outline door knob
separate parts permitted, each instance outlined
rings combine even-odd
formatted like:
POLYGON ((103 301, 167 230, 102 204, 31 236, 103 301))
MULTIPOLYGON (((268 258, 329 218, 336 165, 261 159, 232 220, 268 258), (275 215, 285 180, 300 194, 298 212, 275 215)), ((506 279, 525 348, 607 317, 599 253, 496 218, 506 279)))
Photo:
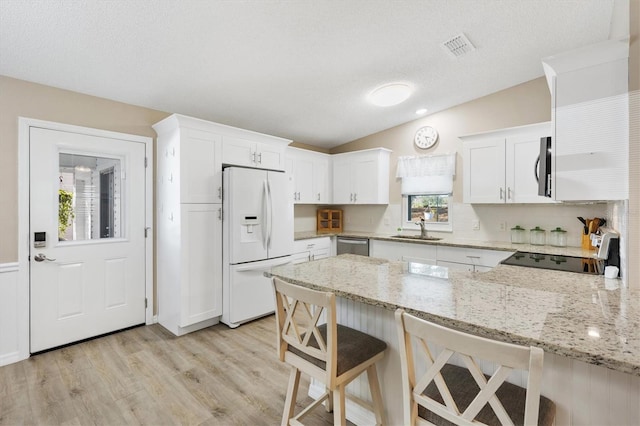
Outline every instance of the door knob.
POLYGON ((57 259, 51 259, 46 257, 46 255, 42 253, 38 253, 38 254, 34 256, 34 260, 38 262, 41 262, 46 260, 49 261, 54 261, 57 259))

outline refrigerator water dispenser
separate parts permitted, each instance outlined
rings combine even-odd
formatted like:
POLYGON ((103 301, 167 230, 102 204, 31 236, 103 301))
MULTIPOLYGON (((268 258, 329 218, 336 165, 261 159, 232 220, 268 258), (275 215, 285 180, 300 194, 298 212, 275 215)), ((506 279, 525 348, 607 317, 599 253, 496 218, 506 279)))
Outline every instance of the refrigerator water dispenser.
POLYGON ((244 216, 244 217, 240 225, 241 229, 240 234, 240 243, 250 243, 260 241, 261 237, 261 225, 259 220, 257 216, 244 216))

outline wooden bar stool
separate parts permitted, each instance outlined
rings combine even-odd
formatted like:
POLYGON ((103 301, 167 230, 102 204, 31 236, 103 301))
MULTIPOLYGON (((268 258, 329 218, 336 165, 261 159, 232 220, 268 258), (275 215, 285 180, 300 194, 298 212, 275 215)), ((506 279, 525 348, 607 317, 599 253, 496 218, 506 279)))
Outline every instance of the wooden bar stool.
POLYGON ((330 292, 317 291, 284 282, 274 277, 273 282, 276 299, 277 349, 280 360, 291 365, 291 371, 281 425, 300 425, 300 420, 313 409, 326 400, 327 411, 334 411, 334 424, 343 426, 346 422, 345 413, 345 397, 373 411, 377 424, 384 424, 384 412, 375 364, 378 360, 382 359, 387 346, 385 342, 361 332, 336 323, 335 295, 330 292), (301 371, 324 384, 327 390, 323 395, 294 417, 294 410, 301 371), (346 394, 345 387, 353 380, 366 370, 373 403, 370 404, 357 397, 346 394), (326 320, 326 324, 317 324, 322 321, 323 313, 326 320))
POLYGON ((540 395, 543 360, 543 349, 500 342, 450 329, 418 318, 398 309, 395 314, 398 333, 403 381, 403 400, 404 424, 469 425, 473 424, 502 425, 552 425, 555 418, 555 403, 540 395), (523 388, 504 381, 513 369, 528 371, 527 387, 523 388), (413 353, 413 342, 426 356, 426 373, 417 380, 415 360, 413 353), (491 377, 484 375, 477 363, 477 358, 493 362, 499 367, 491 377), (460 367, 447 363, 454 354, 458 354, 466 367, 460 367), (443 350, 435 357, 427 342, 437 344, 443 350))

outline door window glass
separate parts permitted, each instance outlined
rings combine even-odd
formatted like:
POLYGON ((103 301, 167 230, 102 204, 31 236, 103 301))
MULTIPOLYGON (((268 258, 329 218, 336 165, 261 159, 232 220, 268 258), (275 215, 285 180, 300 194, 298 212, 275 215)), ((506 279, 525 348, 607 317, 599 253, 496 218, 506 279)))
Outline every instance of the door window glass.
POLYGON ((58 230, 58 237, 60 241, 77 241, 124 237, 122 230, 122 167, 120 159, 87 155, 82 155, 60 152, 59 157, 58 230))

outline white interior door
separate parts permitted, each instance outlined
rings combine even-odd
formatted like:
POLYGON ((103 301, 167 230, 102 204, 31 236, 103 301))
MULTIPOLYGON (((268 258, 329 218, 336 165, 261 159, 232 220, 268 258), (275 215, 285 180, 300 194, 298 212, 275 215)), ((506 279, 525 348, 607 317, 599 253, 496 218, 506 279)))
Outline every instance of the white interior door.
POLYGON ((30 351, 35 352, 139 324, 145 322, 145 143, 31 127, 29 135, 30 145, 30 317, 30 351))

